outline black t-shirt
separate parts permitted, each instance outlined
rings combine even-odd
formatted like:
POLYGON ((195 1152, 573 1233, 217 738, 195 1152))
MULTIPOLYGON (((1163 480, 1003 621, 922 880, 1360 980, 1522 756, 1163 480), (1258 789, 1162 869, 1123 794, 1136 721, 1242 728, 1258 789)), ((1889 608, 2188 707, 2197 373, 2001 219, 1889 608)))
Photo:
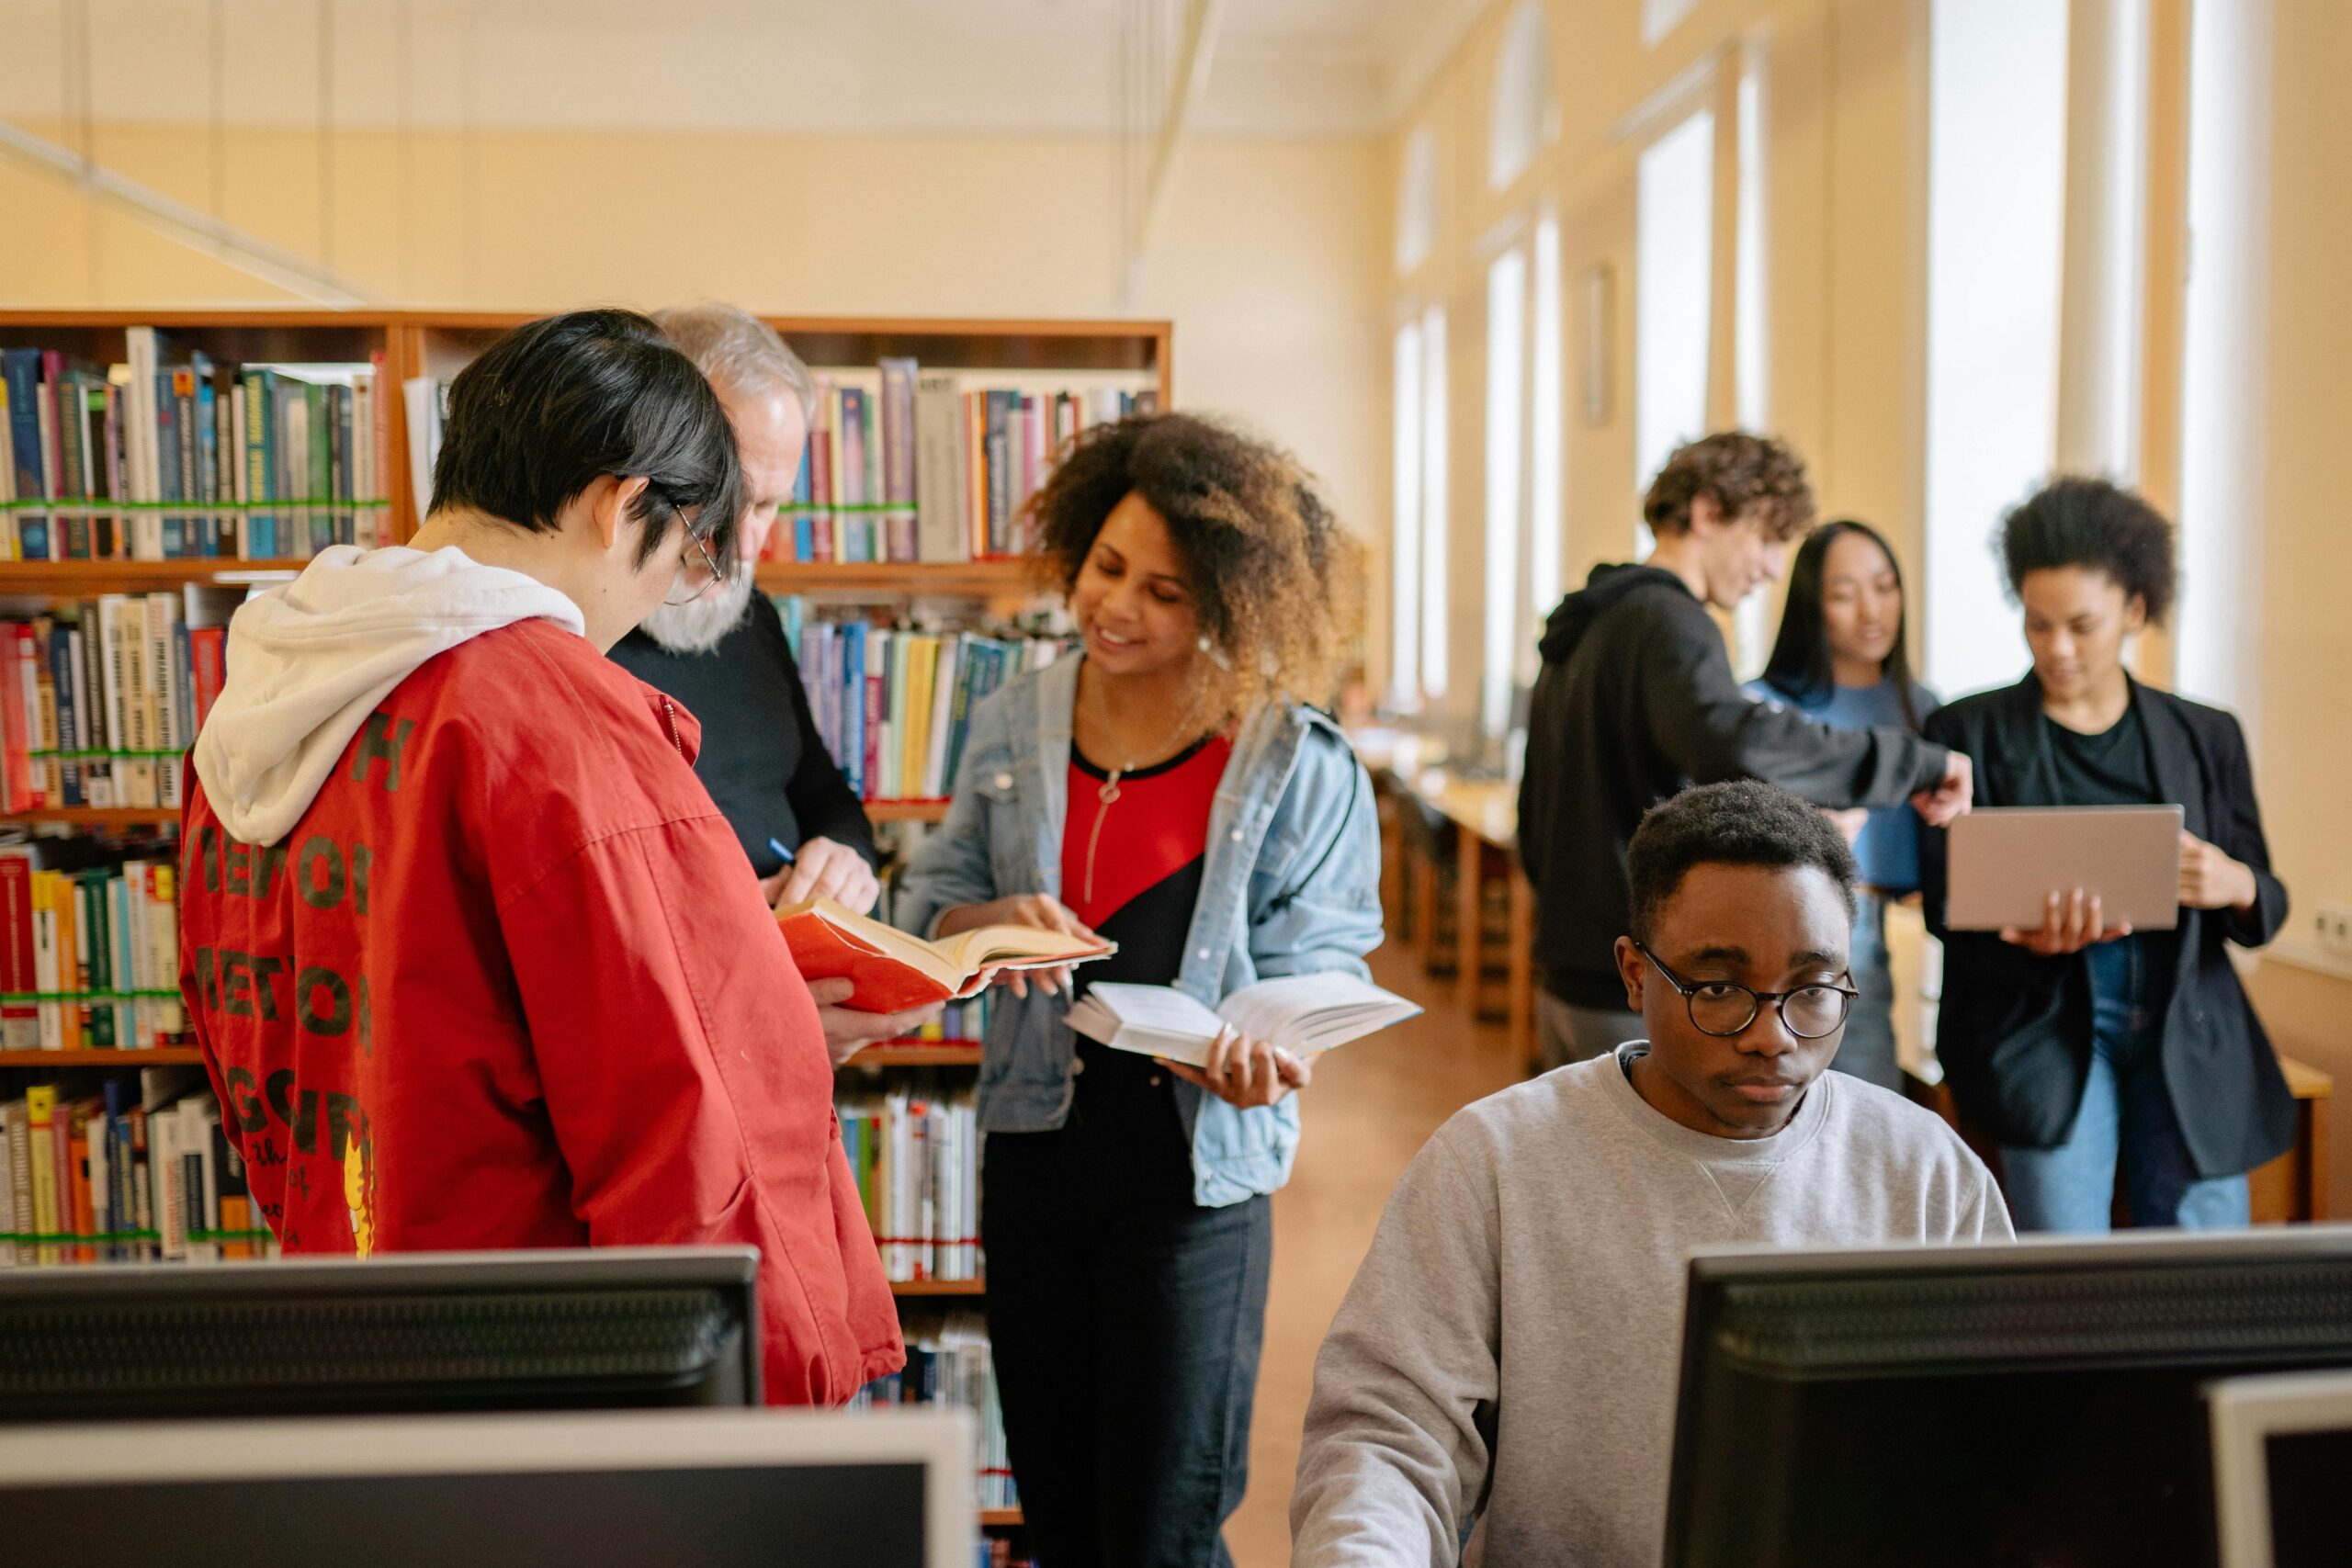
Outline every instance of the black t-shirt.
POLYGON ((701 747, 695 769, 740 840, 756 873, 764 878, 782 867, 768 841, 773 837, 796 852, 806 840, 821 837, 849 845, 874 863, 878 859, 870 825, 816 729, 805 690, 775 606, 764 595, 754 593, 741 622, 712 649, 695 654, 671 653, 640 630, 632 630, 609 655, 632 674, 680 702, 702 726, 701 747))
MULTIPOLYGON (((2069 807, 2120 807, 2163 805, 2146 731, 2136 705, 2128 702, 2120 720, 2105 731, 2095 735, 2077 732, 2043 715, 2042 721, 2057 784, 2059 804, 2069 807)), ((2137 934, 2121 940, 2139 945, 2143 959, 2142 995, 2146 998, 2168 997, 2172 947, 2168 942, 2143 942, 2137 934)))
POLYGON ((2135 705, 2127 704, 2121 718, 2106 731, 2094 735, 2076 732, 2044 715, 2043 721, 2062 804, 2081 807, 2162 805, 2145 730, 2135 705))

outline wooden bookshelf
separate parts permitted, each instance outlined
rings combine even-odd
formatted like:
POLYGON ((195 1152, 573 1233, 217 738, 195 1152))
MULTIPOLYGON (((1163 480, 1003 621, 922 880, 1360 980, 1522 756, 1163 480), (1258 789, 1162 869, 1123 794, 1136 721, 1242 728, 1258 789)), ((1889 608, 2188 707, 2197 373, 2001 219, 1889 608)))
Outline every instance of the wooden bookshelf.
MULTIPOLYGON (((413 527, 402 382, 417 375, 452 376, 503 332, 546 313, 360 310, 0 310, 0 346, 53 347, 101 367, 126 358, 126 329, 151 326, 218 362, 363 362, 383 355, 391 462, 384 483, 389 540, 405 539, 413 527)), ((809 364, 820 368, 869 367, 883 356, 910 355, 931 368, 979 374, 1118 373, 1152 381, 1161 408, 1172 407, 1172 324, 1167 321, 772 316, 765 318, 809 364)), ((1004 598, 1029 587, 1023 562, 985 561, 936 566, 770 563, 761 580, 773 592, 859 592, 1004 598)), ((0 593, 79 597, 93 593, 164 590, 235 571, 299 570, 301 562, 0 562, 0 593)))
POLYGON ((893 1281, 890 1288, 894 1296, 902 1299, 942 1297, 978 1297, 986 1294, 984 1281, 980 1280, 925 1280, 893 1281))
POLYGON ((61 1051, 0 1051, 0 1067, 102 1067, 121 1068, 170 1066, 201 1066, 201 1051, 191 1046, 140 1049, 105 1049, 61 1051))
POLYGON ((1022 1528, 1025 1522, 1020 1507, 1008 1508, 986 1508, 979 1510, 979 1524, 983 1529, 1009 1529, 1022 1528))

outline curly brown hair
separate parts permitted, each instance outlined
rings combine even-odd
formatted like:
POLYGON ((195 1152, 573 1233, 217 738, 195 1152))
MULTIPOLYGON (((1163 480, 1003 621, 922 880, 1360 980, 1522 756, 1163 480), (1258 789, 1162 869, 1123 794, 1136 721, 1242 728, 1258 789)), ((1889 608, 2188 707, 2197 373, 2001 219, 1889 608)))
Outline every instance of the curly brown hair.
POLYGON ((1131 416, 1081 434, 1029 504, 1036 525, 1041 568, 1063 592, 1072 592, 1109 513, 1130 493, 1139 495, 1166 522, 1203 629, 1228 678, 1234 711, 1245 713, 1280 695, 1313 705, 1327 701, 1335 688, 1362 613, 1362 555, 1294 456, 1216 419, 1170 412, 1131 416))
POLYGON ((1702 495, 1713 501, 1726 522, 1756 511, 1769 537, 1784 542, 1808 530, 1815 515, 1815 503, 1802 459, 1781 440, 1736 430, 1710 434, 1676 449, 1653 479, 1644 504, 1644 516, 1655 535, 1678 535, 1690 529, 1692 502, 1702 495))

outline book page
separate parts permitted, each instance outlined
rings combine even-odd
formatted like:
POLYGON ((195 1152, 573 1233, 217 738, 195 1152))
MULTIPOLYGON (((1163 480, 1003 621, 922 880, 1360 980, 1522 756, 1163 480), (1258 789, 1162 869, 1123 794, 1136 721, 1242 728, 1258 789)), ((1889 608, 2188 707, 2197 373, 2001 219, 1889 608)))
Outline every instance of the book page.
POLYGON ((1417 1014, 1421 1009, 1356 976, 1340 972, 1322 972, 1260 982, 1227 996, 1217 1014, 1243 1032, 1288 1049, 1317 1052, 1417 1014))

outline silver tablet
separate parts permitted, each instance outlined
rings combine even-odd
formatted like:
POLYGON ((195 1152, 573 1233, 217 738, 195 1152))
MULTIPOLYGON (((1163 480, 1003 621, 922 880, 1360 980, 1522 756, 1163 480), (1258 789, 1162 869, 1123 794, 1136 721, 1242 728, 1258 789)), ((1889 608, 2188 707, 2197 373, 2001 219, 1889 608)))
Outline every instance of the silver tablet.
POLYGON ((2042 925, 2048 894, 2079 888, 2101 897, 2103 920, 2109 926, 2128 923, 2136 931, 2172 930, 2178 924, 2179 840, 2185 814, 2179 806, 1978 809, 1956 818, 1949 830, 1947 924, 1955 931, 2036 930, 2042 925))

